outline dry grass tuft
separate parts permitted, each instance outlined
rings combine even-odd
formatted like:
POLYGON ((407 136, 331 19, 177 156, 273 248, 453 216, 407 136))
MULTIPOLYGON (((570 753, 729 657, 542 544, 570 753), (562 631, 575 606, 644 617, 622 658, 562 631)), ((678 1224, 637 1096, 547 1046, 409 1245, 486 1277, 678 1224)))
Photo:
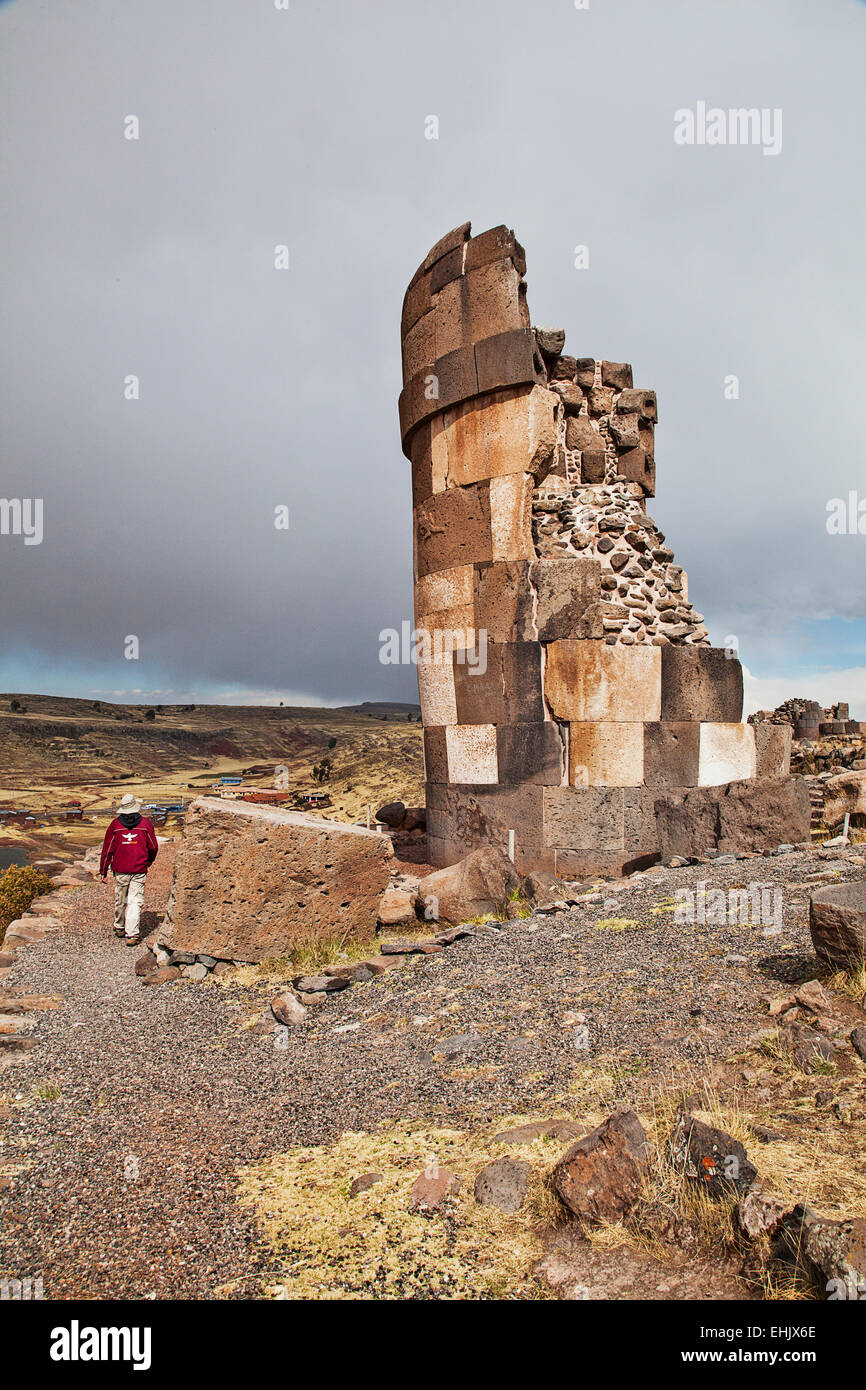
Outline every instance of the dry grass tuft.
POLYGON ((639 930, 643 929, 645 924, 633 919, 617 917, 603 919, 593 924, 596 930, 608 931, 616 933, 639 930))
POLYGON ((841 994, 859 1004, 863 1002, 866 997, 866 962, 847 970, 839 970, 820 976, 820 980, 825 989, 841 994))
POLYGON ((239 1202, 252 1211, 266 1241, 284 1267, 281 1277, 264 1290, 267 1296, 284 1299, 536 1299, 550 1295, 533 1277, 533 1266, 543 1253, 543 1232, 559 1218, 558 1204, 546 1178, 563 1147, 562 1141, 537 1139, 527 1145, 506 1145, 493 1141, 493 1133, 539 1117, 522 1115, 501 1119, 482 1133, 430 1128, 405 1122, 370 1133, 346 1133, 332 1145, 292 1150, 239 1171, 239 1202), (474 1196, 474 1179, 484 1164, 507 1155, 528 1161, 534 1170, 523 1210, 513 1216, 478 1204, 474 1196), (433 1158, 461 1179, 459 1190, 449 1196, 442 1210, 426 1215, 409 1211, 411 1189, 417 1176, 433 1158), (352 1179, 366 1172, 382 1173, 382 1181, 354 1197, 348 1196, 352 1179))

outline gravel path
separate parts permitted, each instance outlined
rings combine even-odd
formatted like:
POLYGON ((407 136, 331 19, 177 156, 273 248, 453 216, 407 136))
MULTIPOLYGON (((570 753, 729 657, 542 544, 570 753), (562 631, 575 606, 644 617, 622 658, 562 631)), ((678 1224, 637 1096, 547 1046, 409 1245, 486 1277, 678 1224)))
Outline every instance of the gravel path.
MULTIPOLYGON (((740 1051, 768 1023, 765 997, 815 973, 807 922, 808 893, 817 881, 864 877, 864 850, 800 851, 782 856, 651 872, 604 888, 601 898, 570 911, 485 929, 433 956, 413 956, 374 982, 323 998, 302 1028, 285 1031, 258 1024, 274 988, 205 982, 144 987, 132 971, 136 955, 110 933, 110 889, 97 882, 63 892, 64 932, 24 948, 4 987, 8 993, 59 993, 63 1007, 33 1015, 34 1050, 0 1061, 0 1275, 43 1276, 46 1298, 207 1298, 231 1284, 231 1296, 254 1297, 271 1266, 234 1194, 237 1168, 290 1147, 327 1142, 347 1129, 369 1129, 384 1121, 421 1117, 468 1127, 516 1113, 582 1112, 574 1077, 592 1070, 599 1103, 639 1097, 646 1081, 740 1051), (673 890, 700 882, 728 887, 759 881, 783 889, 784 919, 781 934, 766 937, 759 926, 678 925, 667 907, 673 890), (599 929, 598 922, 613 918, 636 923, 625 930, 599 929)), ((163 853, 149 879, 146 909, 158 915, 167 898, 171 853, 163 853)))

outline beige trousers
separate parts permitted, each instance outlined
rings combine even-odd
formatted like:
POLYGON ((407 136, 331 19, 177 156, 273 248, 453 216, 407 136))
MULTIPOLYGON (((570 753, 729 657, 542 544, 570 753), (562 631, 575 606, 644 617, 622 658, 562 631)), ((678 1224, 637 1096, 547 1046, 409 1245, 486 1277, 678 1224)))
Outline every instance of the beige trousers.
POLYGON ((120 873, 115 875, 115 912, 114 923, 117 930, 124 930, 127 936, 138 935, 141 910, 143 905, 146 873, 133 874, 120 873))

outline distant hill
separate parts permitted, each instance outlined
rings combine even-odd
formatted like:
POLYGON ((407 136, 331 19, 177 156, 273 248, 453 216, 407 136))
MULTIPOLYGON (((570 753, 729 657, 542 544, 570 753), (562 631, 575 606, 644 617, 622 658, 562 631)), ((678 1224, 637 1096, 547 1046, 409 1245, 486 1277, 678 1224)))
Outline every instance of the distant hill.
POLYGON ((255 767, 255 773, 245 778, 247 785, 273 786, 278 768, 286 768, 291 791, 320 786, 312 771, 328 760, 324 782, 333 799, 336 812, 349 819, 362 815, 370 802, 397 798, 416 804, 423 799, 422 733, 418 706, 388 702, 373 702, 341 708, 205 705, 134 705, 44 695, 0 694, 0 802, 16 801, 25 791, 34 804, 59 804, 81 792, 84 806, 102 804, 124 784, 152 797, 208 790, 215 777, 255 767))

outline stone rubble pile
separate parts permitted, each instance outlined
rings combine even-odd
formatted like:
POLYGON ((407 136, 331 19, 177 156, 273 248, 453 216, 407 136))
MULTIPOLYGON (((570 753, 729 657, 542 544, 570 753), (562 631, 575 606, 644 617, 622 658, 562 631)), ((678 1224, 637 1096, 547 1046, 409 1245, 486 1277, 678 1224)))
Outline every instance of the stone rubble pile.
POLYGON ((683 568, 675 564, 673 551, 665 545, 665 536, 648 516, 627 480, 618 476, 608 483, 591 486, 564 482, 553 474, 535 491, 533 501, 533 535, 539 557, 571 555, 597 558, 601 567, 601 587, 611 611, 602 618, 606 643, 665 645, 668 641, 709 646, 709 637, 702 617, 687 599, 687 577, 683 568))

